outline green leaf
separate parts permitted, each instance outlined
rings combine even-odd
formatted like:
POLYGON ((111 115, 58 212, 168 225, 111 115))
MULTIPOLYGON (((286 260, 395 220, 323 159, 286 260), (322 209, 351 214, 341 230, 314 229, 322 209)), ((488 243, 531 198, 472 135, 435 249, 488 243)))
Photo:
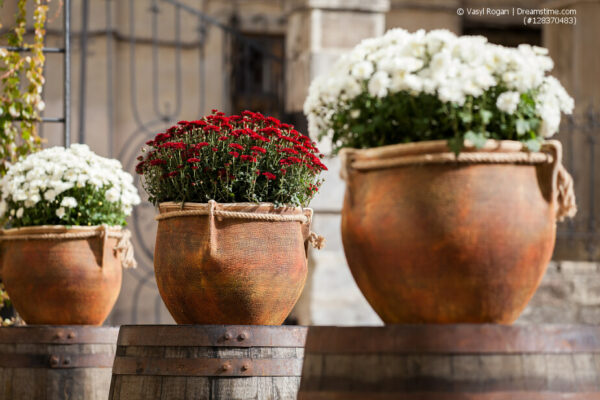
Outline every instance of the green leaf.
POLYGON ((448 140, 447 144, 451 151, 452 151, 457 155, 459 154, 463 147, 464 141, 462 138, 458 138, 454 137, 455 138, 448 139, 448 140))
POLYGON ((465 140, 468 140, 472 142, 476 148, 480 149, 484 146, 487 140, 487 139, 483 133, 476 133, 472 131, 468 131, 465 135, 465 140))
POLYGON ((463 123, 468 124, 472 122, 473 118, 472 113, 469 111, 460 111, 458 114, 459 117, 463 123))
POLYGON ((537 139, 530 139, 525 142, 525 144, 529 151, 534 152, 539 152, 541 148, 542 142, 540 139, 536 138, 537 139))
POLYGON ((518 135, 521 136, 525 134, 526 134, 529 129, 529 122, 523 119, 517 119, 516 122, 516 130, 518 135))
POLYGON ((485 125, 489 124, 493 116, 493 112, 492 112, 488 110, 482 109, 480 112, 481 119, 483 124, 485 125))

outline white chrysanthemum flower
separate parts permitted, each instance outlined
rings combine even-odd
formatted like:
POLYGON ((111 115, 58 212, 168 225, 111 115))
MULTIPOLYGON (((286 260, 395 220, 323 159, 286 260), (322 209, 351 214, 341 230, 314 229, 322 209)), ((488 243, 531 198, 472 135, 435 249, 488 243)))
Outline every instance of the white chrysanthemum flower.
POLYGON ((56 216, 61 219, 65 216, 66 212, 64 207, 59 207, 55 212, 56 216))
POLYGON ((25 210, 21 207, 22 208, 17 209, 16 214, 15 213, 16 218, 22 218, 24 211, 25 210))
POLYGON ((368 61, 361 61, 353 66, 351 72, 353 76, 359 79, 368 79, 372 74, 374 70, 374 68, 372 62, 368 61))
POLYGON ((369 93, 374 97, 383 97, 387 95, 389 86, 391 81, 389 76, 387 72, 381 71, 377 71, 372 77, 369 82, 368 87, 369 93))
POLYGON ((57 192, 51 188, 44 193, 44 199, 50 202, 53 202, 55 199, 57 195, 57 192))
POLYGON ((120 195, 119 191, 115 188, 112 188, 108 190, 105 195, 107 201, 111 202, 115 202, 119 201, 120 197, 120 195))
POLYGON ((61 207, 72 208, 78 207, 77 206, 77 201, 75 198, 68 196, 67 196, 63 198, 60 204, 61 207))
POLYGON ((513 114, 516 110, 520 100, 520 94, 517 92, 513 92, 509 91, 501 94, 497 97, 496 105, 499 110, 509 114, 513 114))

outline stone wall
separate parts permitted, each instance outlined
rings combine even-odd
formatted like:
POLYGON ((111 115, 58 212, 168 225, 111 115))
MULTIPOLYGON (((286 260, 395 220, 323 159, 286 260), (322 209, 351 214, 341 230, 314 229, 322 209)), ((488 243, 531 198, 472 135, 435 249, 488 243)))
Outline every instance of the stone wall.
POLYGON ((596 263, 576 262, 562 262, 558 263, 552 262, 549 266, 540 286, 530 303, 517 322, 518 324, 541 323, 572 324, 600 324, 600 265, 596 263))

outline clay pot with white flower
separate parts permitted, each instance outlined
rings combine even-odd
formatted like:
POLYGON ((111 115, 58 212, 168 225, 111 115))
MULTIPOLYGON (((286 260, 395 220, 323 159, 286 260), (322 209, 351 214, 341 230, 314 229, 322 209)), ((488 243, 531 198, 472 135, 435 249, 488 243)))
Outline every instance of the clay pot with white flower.
POLYGON ((129 231, 122 229, 133 208, 140 200, 131 175, 123 171, 120 162, 96 156, 86 145, 73 145, 69 148, 55 147, 32 154, 11 166, 1 182, 2 198, 0 204, 0 215, 5 222, 5 229, 0 230, 0 272, 7 292, 16 310, 27 324, 78 325, 101 325, 114 305, 120 291, 123 267, 135 267, 129 231))
POLYGON ((159 209, 154 265, 158 288, 165 305, 177 323, 213 324, 278 325, 285 320, 302 292, 307 275, 307 246, 322 247, 323 239, 310 231, 312 209, 305 208, 321 184, 319 173, 325 169, 314 143, 291 126, 271 117, 247 111, 239 115, 228 116, 214 110, 213 114, 196 121, 182 121, 149 141, 136 169, 143 177, 143 183, 150 199, 159 209))
POLYGON ((557 220, 575 215, 576 209, 571 178, 561 163, 561 144, 549 139, 559 128, 561 113, 571 113, 574 103, 557 80, 547 74, 553 65, 545 49, 523 45, 513 49, 487 43, 484 37, 457 36, 447 31, 409 33, 400 29, 387 32, 383 37, 366 40, 339 60, 329 73, 313 81, 305 105, 311 133, 332 139, 334 151, 340 151, 342 175, 347 184, 342 216, 342 235, 346 256, 356 282, 373 308, 386 323, 512 323, 519 316, 538 286, 553 252, 557 220))

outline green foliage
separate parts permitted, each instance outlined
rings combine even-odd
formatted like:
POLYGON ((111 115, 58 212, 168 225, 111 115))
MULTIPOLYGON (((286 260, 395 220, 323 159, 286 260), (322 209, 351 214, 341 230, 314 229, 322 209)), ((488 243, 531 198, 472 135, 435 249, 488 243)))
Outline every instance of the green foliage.
POLYGON ((23 214, 21 218, 11 218, 10 227, 15 228, 29 226, 49 225, 90 226, 106 224, 110 226, 125 226, 127 216, 120 202, 110 202, 106 200, 106 192, 111 188, 107 186, 99 188, 89 184, 81 188, 75 187, 62 193, 51 203, 42 200, 34 206, 29 208, 23 207, 23 202, 18 202, 11 200, 7 201, 8 209, 13 210, 23 209, 23 214), (74 198, 77 202, 77 207, 60 207, 62 200, 66 197, 74 198), (63 208, 65 214, 61 219, 57 214, 57 209, 63 208))
POLYGON ((24 155, 41 148, 41 141, 37 133, 37 124, 39 120, 39 112, 45 107, 40 95, 44 81, 43 70, 45 59, 42 49, 44 45, 45 27, 48 8, 45 0, 34 0, 35 5, 34 14, 34 38, 32 43, 26 43, 25 38, 27 13, 26 12, 27 0, 18 0, 18 7, 15 19, 15 24, 11 31, 6 35, 7 44, 12 47, 21 47, 29 49, 29 52, 19 52, 0 49, 0 160, 0 176, 5 174, 9 165, 24 155))
MULTIPOLYGON (((521 95, 517 109, 512 115, 501 111, 496 106, 497 97, 506 89, 497 86, 489 89, 482 95, 476 98, 468 96, 463 106, 440 101, 437 96, 422 93, 416 96, 403 91, 381 98, 370 96, 367 90, 352 100, 342 111, 332 114, 332 140, 335 152, 344 147, 357 148, 368 148, 401 143, 435 140, 448 140, 449 147, 458 154, 464 146, 464 140, 469 140, 478 148, 482 147, 487 139, 522 141, 532 151, 539 151, 543 138, 537 134, 541 121, 535 110, 534 93, 530 92, 521 95)), ((326 132, 322 132, 320 138, 329 136, 326 132)))

